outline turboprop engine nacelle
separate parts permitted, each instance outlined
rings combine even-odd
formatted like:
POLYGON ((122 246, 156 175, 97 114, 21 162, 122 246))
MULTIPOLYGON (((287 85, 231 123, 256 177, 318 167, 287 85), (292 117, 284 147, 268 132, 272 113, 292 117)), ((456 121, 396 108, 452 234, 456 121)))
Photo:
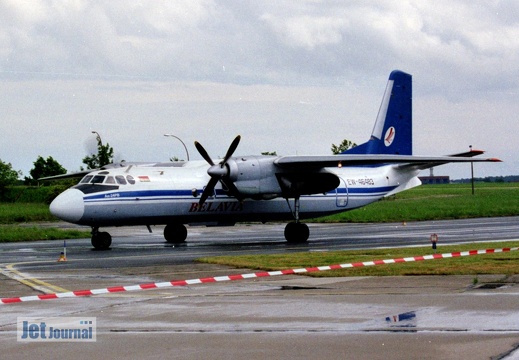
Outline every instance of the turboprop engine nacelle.
POLYGON ((277 170, 274 161, 277 157, 273 156, 247 156, 230 159, 227 162, 229 178, 235 185, 241 195, 255 199, 270 199, 281 196, 282 192, 280 185, 275 176, 277 170))

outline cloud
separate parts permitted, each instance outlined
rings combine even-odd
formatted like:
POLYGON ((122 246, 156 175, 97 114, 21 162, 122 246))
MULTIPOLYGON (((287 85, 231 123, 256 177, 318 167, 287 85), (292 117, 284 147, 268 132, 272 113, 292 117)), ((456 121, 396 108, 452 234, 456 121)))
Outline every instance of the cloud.
POLYGON ((328 17, 314 17, 307 15, 285 19, 277 17, 271 14, 265 14, 260 17, 284 43, 290 47, 301 47, 310 51, 321 45, 330 45, 339 44, 342 40, 342 29, 348 25, 348 21, 340 18, 328 17))
POLYGON ((198 25, 209 17, 213 7, 209 1, 161 1, 147 2, 145 6, 139 1, 110 2, 82 1, 34 1, 28 10, 26 3, 13 1, 3 5, 1 20, 4 35, 2 41, 3 55, 2 59, 4 71, 10 71, 14 73, 50 74, 58 77, 69 76, 134 76, 155 77, 160 75, 159 64, 164 64, 168 58, 180 65, 182 46, 196 31, 198 25))
POLYGON ((38 74, 57 77, 106 77, 147 78, 169 81, 176 80, 228 82, 242 84, 263 83, 296 84, 329 81, 347 81, 353 77, 373 79, 372 74, 381 68, 385 72, 396 67, 418 74, 436 91, 448 88, 455 94, 461 90, 472 93, 488 86, 489 80, 493 90, 516 89, 519 76, 516 66, 504 66, 519 61, 519 24, 511 14, 519 14, 518 5, 511 1, 474 3, 462 0, 436 3, 403 1, 369 2, 299 1, 281 1, 273 3, 241 2, 215 2, 207 0, 98 2, 78 1, 33 1, 29 7, 25 2, 11 1, 3 2, 1 15, 0 64, 4 77, 8 74, 38 74), (460 80, 452 83, 453 73, 460 80))
MULTIPOLYGON (((278 0, 272 2, 191 0, 167 1, 137 1, 35 0, 30 2, 5 0, 0 3, 0 102, 3 113, 0 141, 15 145, 0 155, 13 163, 24 160, 24 171, 38 155, 56 157, 60 146, 48 139, 55 135, 69 148, 80 143, 75 159, 85 156, 82 145, 92 129, 102 132, 127 157, 141 156, 152 160, 159 149, 132 152, 142 135, 152 127, 159 137, 173 125, 191 139, 196 138, 226 148, 228 139, 246 129, 262 151, 276 151, 287 154, 295 149, 300 153, 327 152, 330 144, 340 142, 342 133, 358 143, 371 129, 388 73, 395 68, 413 74, 416 122, 434 132, 435 127, 449 129, 453 133, 437 135, 455 139, 470 122, 472 142, 496 143, 494 137, 510 139, 508 135, 519 131, 518 125, 511 123, 516 112, 519 81, 519 3, 512 1, 479 2, 459 0, 433 2, 397 1, 278 0), (304 129, 314 129, 316 117, 325 125, 311 141, 304 129), (226 132, 222 134, 207 133, 209 124, 219 121, 226 132), (270 147, 278 136, 295 138, 294 143, 270 147), (479 132, 492 134, 491 138, 472 136, 479 132), (29 139, 33 146, 20 150, 29 139), (484 130, 498 123, 497 131, 484 130), (20 129, 9 126, 16 121, 20 129), (460 123, 453 127, 452 118, 460 123)), ((438 139, 426 137, 422 150, 427 153, 438 139)), ((252 152, 257 150, 244 141, 239 147, 252 152)))

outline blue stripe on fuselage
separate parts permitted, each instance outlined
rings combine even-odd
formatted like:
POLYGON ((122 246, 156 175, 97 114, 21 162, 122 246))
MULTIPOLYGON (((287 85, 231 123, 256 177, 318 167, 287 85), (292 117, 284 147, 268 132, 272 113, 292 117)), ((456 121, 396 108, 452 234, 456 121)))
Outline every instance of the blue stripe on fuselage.
MULTIPOLYGON (((85 202, 124 201, 133 199, 162 200, 174 198, 187 198, 194 199, 192 190, 135 190, 133 191, 120 191, 101 193, 97 193, 94 195, 89 195, 84 197, 85 202)), ((364 187, 338 188, 334 191, 327 194, 330 195, 337 193, 338 195, 359 196, 372 196, 377 195, 382 196, 395 189, 397 186, 387 186, 383 187, 364 187)), ((217 195, 222 196, 227 194, 222 190, 217 190, 217 195)), ((202 194, 202 190, 198 190, 198 194, 202 194)))
POLYGON ((387 193, 395 189, 398 186, 386 186, 384 187, 355 187, 341 188, 337 188, 336 191, 340 194, 364 194, 383 193, 387 193))
POLYGON ((87 196, 83 197, 85 201, 108 200, 125 200, 133 198, 162 197, 169 197, 167 198, 176 197, 183 197, 188 196, 193 197, 192 190, 136 190, 134 191, 123 191, 109 192, 87 196))

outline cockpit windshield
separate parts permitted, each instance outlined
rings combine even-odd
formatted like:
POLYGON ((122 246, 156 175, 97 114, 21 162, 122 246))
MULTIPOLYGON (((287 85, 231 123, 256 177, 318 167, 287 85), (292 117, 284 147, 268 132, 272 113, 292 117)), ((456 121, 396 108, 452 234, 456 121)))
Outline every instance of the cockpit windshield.
POLYGON ((105 178, 105 176, 99 175, 95 175, 92 180, 91 183, 94 184, 100 184, 104 182, 105 178))
POLYGON ((92 175, 88 175, 84 177, 80 182, 80 184, 85 184, 90 182, 93 177, 92 175))
POLYGON ((126 185, 127 183, 125 177, 121 175, 117 175, 115 178, 118 184, 122 185, 126 185))
MULTIPOLYGON (((78 184, 99 184, 116 185, 116 184, 120 185, 135 184, 136 182, 134 177, 130 175, 125 176, 121 175, 111 176, 101 175, 101 173, 96 175, 86 175, 78 184)), ((103 172, 103 174, 108 174, 107 172, 103 172)))

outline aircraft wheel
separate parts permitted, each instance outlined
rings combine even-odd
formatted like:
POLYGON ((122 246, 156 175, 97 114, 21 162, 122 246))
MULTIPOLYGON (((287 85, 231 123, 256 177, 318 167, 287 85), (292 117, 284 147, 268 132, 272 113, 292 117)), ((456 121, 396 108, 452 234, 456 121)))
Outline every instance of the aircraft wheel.
POLYGON ((110 248, 112 241, 111 235, 107 232, 98 232, 94 234, 93 233, 91 240, 92 246, 97 250, 106 250, 110 248))
POLYGON ((310 233, 307 225, 303 223, 291 222, 286 225, 284 233, 287 242, 292 243, 303 243, 307 241, 310 233))
POLYGON ((165 227, 164 232, 164 236, 165 240, 169 243, 176 244, 184 243, 187 237, 187 231, 186 227, 182 224, 169 224, 165 227))

